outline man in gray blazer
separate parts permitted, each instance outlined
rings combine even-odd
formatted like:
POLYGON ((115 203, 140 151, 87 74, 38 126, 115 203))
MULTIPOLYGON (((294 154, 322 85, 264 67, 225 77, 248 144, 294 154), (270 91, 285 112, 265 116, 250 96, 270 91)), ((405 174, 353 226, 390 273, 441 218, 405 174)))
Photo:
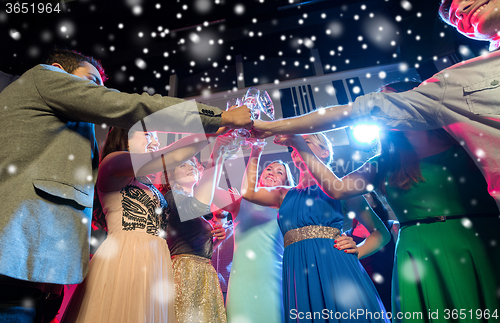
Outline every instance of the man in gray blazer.
POLYGON ((0 93, 0 143, 0 189, 2 200, 0 219, 0 321, 4 322, 13 319, 17 322, 50 321, 51 317, 43 315, 44 303, 54 295, 60 295, 64 284, 80 283, 88 272, 89 244, 94 185, 97 173, 98 153, 93 124, 104 124, 128 129, 154 112, 154 122, 148 122, 148 131, 192 132, 196 129, 201 132, 214 133, 221 127, 238 128, 252 126, 249 110, 244 106, 226 113, 215 107, 193 103, 195 112, 175 107, 186 101, 177 98, 123 93, 102 86, 105 79, 102 67, 95 59, 67 50, 55 50, 46 63, 29 70, 0 93), (26 307, 26 297, 31 300, 26 307))

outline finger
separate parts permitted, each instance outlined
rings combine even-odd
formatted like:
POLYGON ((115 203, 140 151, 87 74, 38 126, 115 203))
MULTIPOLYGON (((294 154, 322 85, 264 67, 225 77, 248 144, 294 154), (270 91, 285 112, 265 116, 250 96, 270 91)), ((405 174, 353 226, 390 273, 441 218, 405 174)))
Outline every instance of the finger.
POLYGON ((351 254, 355 254, 357 253, 357 249, 348 249, 343 251, 346 253, 351 254))
POLYGON ((349 242, 353 241, 352 237, 346 236, 342 236, 338 238, 334 241, 337 242, 342 242, 346 241, 349 242))
POLYGON ((272 141, 277 144, 282 144, 285 139, 280 135, 279 136, 275 136, 274 140, 272 141))
POLYGON ((220 136, 225 134, 231 129, 228 127, 220 127, 216 133, 215 132, 215 136, 220 136))
POLYGON ((353 247, 353 246, 346 244, 340 244, 338 243, 334 246, 339 250, 349 249, 353 247))
POLYGON ((350 248, 355 248, 356 246, 356 244, 352 241, 341 241, 337 243, 336 244, 338 249, 341 250, 347 249, 350 248))

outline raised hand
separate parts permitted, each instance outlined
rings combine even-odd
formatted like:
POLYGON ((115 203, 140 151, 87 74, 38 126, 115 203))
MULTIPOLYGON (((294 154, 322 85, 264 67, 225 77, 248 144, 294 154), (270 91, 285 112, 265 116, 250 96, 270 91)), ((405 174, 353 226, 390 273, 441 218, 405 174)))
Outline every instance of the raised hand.
POLYGON ((216 141, 212 150, 212 158, 215 159, 222 157, 224 148, 223 147, 223 146, 227 146, 231 144, 233 139, 230 134, 225 134, 225 135, 218 136, 216 141))
POLYGON ((253 127, 251 131, 252 136, 253 138, 262 139, 272 136, 274 134, 272 130, 272 126, 273 122, 258 120, 254 120, 253 127))
POLYGON ((212 233, 214 238, 215 238, 218 240, 223 240, 227 237, 226 236, 225 230, 220 223, 216 223, 213 227, 212 233))
POLYGON ((221 127, 227 127, 235 129, 242 128, 251 129, 253 125, 253 122, 251 118, 251 111, 244 105, 228 111, 224 111, 222 114, 221 127))
POLYGON ((274 143, 279 145, 293 147, 301 140, 303 140, 303 137, 299 135, 277 135, 273 141, 274 143))
POLYGON ((230 187, 228 190, 230 193, 239 197, 241 196, 241 195, 237 189, 233 187, 230 187))

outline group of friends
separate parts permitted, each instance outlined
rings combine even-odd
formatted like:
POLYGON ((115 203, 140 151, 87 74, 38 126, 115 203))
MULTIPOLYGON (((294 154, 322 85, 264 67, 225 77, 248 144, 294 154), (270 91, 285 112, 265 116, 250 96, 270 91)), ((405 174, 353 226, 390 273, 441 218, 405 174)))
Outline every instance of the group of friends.
MULTIPOLYGON (((497 247, 500 198, 500 56, 499 50, 450 67, 415 87, 416 83, 390 84, 378 92, 358 97, 352 104, 318 109, 306 115, 272 122, 253 120, 246 106, 226 110, 170 97, 129 94, 103 87, 106 76, 100 62, 71 50, 55 50, 44 63, 29 70, 0 93, 2 111, 0 139, 5 143, 0 151, 0 190, 4 198, 0 227, 0 317, 2 322, 50 322, 59 308, 65 284, 79 284, 62 321, 67 322, 241 322, 412 321, 406 313, 421 313, 421 321, 498 321, 500 290, 500 254, 497 247), (375 253, 391 239, 386 224, 371 211, 356 218, 371 232, 363 243, 356 245, 351 237, 342 234, 343 219, 341 202, 374 191, 387 200, 401 224, 396 251, 392 287, 392 314, 387 313, 373 284, 357 260, 375 253), (301 174, 296 186, 286 163, 278 161, 266 166, 257 182, 261 146, 253 146, 243 179, 240 199, 237 191, 217 188, 226 155, 220 147, 228 143, 227 132, 239 128, 248 128, 256 139, 275 136, 274 143, 292 148, 291 158, 301 174), (380 154, 357 170, 339 179, 328 166, 334 157, 330 142, 321 132, 353 124, 361 120, 375 122, 383 128, 380 154), (210 223, 211 204, 224 208, 240 220, 235 235, 236 245, 226 310, 216 274, 210 262, 215 240, 224 239, 224 228, 210 223), (89 263, 89 243, 91 224, 106 230, 109 234, 89 263), (155 131, 184 133, 196 132, 160 150, 155 131), (94 123, 112 126, 99 157, 95 138, 94 123), (206 170, 194 156, 212 142, 212 153, 206 170), (146 129, 136 126, 153 113, 146 129), (161 187, 154 185, 161 176, 161 187), (352 312, 365 314, 354 318, 352 312)), ((470 38, 490 41, 493 50, 500 45, 500 5, 494 1, 443 0, 439 8, 442 19, 470 38)))

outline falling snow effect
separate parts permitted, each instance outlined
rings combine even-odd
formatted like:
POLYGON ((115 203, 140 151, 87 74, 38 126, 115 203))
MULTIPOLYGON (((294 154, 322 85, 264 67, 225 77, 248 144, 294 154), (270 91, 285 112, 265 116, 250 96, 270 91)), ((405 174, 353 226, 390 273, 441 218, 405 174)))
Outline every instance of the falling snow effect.
POLYGON ((400 277, 409 282, 416 282, 420 279, 421 280, 425 279, 426 270, 424 265, 417 259, 413 260, 409 259, 404 262, 402 268, 398 268, 398 273, 400 277))
POLYGON ((256 253, 252 250, 247 250, 246 253, 246 257, 251 260, 255 260, 256 258, 256 253))
POLYGON ((72 21, 66 20, 64 21, 62 21, 58 26, 57 30, 59 37, 64 38, 69 38, 73 37, 76 31, 76 27, 74 23, 72 21))
MULTIPOLYGON (((118 65, 124 68, 116 71, 109 67, 108 73, 114 82, 133 86, 140 92, 167 94, 169 76, 178 72, 181 80, 179 87, 192 88, 192 95, 206 96, 219 91, 216 86, 230 90, 238 90, 236 81, 244 81, 245 85, 271 83, 278 85, 287 80, 312 76, 313 62, 310 58, 310 49, 321 49, 320 62, 325 74, 358 68, 354 51, 365 52, 367 62, 374 51, 387 51, 393 60, 381 60, 380 64, 398 63, 400 73, 411 72, 412 68, 431 59, 437 63, 450 64, 445 58, 428 55, 419 48, 410 55, 402 56, 402 40, 423 43, 425 36, 415 27, 406 28, 409 15, 416 15, 417 1, 396 1, 395 5, 400 10, 393 16, 383 16, 372 7, 356 4, 361 10, 338 8, 323 13, 304 15, 299 11, 293 21, 294 29, 269 34, 269 39, 259 24, 266 23, 261 17, 249 17, 247 2, 196 0, 174 7, 172 17, 150 24, 149 29, 136 29, 135 18, 144 17, 153 6, 138 0, 125 0, 131 17, 106 28, 100 34, 94 31, 92 35, 100 45, 92 49, 89 54, 97 54, 101 60, 104 56, 103 48, 118 55, 129 49, 118 42, 121 37, 133 38, 138 47, 129 60, 118 65), (244 19, 252 19, 252 29, 246 38, 255 41, 280 43, 280 51, 270 52, 261 47, 252 55, 245 53, 238 44, 224 33, 224 28, 231 29, 223 23, 209 27, 209 14, 224 6, 231 6, 231 15, 244 19), (198 22, 202 27, 181 32, 169 32, 178 29, 169 20, 186 21, 194 12, 201 15, 198 22), (245 67, 245 75, 238 80, 233 71, 237 56, 241 54, 244 64, 251 66, 252 74, 245 67), (319 40, 314 40, 311 32, 302 32, 301 29, 313 20, 322 22, 321 28, 315 33, 319 40), (357 33, 351 34, 348 21, 356 21, 358 25, 368 27, 357 33), (223 73, 230 76, 231 86, 226 86, 219 79, 223 73), (192 81, 183 83, 182 72, 189 70, 192 81), (175 42, 164 49, 158 46, 158 41, 175 42), (140 75, 141 71, 148 75, 147 81, 140 75), (274 75, 270 66, 278 66, 274 75), (335 45, 330 44, 323 39, 333 41, 335 45), (352 37, 356 42, 345 40, 352 37), (162 60, 155 62, 156 55, 162 60)), ((82 25, 66 20, 62 21, 56 20, 51 28, 38 31, 39 43, 27 46, 26 51, 30 58, 39 60, 46 49, 42 45, 61 39, 77 49, 82 42, 82 25)), ((23 43, 29 33, 18 25, 15 30, 3 25, 5 34, 14 42, 23 43)), ((313 86, 314 95, 324 93, 332 97, 338 95, 330 82, 313 86)), ((392 77, 390 72, 376 72, 359 75, 371 81, 384 82, 392 77)), ((469 47, 461 45, 458 51, 463 58, 476 55, 469 47)), ((445 41, 450 34, 433 25, 435 36, 445 41)), ((92 175, 79 171, 74 176, 84 182, 92 180, 92 175)), ((16 165, 7 165, 6 172, 12 176, 18 173, 16 165)), ((7 14, 0 12, 0 25, 12 21, 7 14)), ((463 228, 472 229, 472 222, 467 219, 460 219, 463 228)), ((384 283, 384 277, 376 273, 371 276, 376 283, 384 283)), ((153 7, 159 12, 170 6, 158 3, 153 7)), ((481 149, 474 151, 477 158, 485 158, 485 152, 481 149)), ((402 273, 412 273, 412 265, 405 264, 402 273)), ((272 99, 280 100, 280 90, 273 90, 272 99)), ((251 261, 257 257, 253 251, 248 251, 246 255, 251 261)), ((99 11, 98 5, 88 8, 88 13, 99 11)), ((161 290, 163 282, 159 282, 151 292, 161 290)), ((341 158, 335 162, 341 166, 348 163, 341 158)), ((356 86, 352 90, 355 95, 363 89, 356 86)), ((260 0, 251 4, 256 7, 261 3, 271 2, 260 0)), ((90 243, 97 246, 98 240, 92 237, 90 243)), ((464 183, 466 178, 454 178, 457 182, 464 183)), ((244 316, 235 322, 249 322, 244 316)), ((276 24, 281 28, 283 22, 276 18, 276 24)), ((497 240, 490 240, 491 246, 497 246, 497 240)), ((74 155, 69 155, 67 160, 74 161, 74 155)), ((312 200, 307 200, 306 205, 313 206, 312 200)), ((403 275, 404 279, 411 280, 415 278, 403 275)), ((331 98, 330 104, 338 102, 331 98)), ((299 1, 284 1, 291 4, 299 1)), ((360 158, 358 153, 351 158, 360 158)), ((470 204, 478 203, 471 199, 470 204)), ((374 190, 370 184, 367 189, 374 190)))
POLYGON ((14 29, 12 29, 9 31, 9 35, 13 38, 12 39, 16 40, 20 40, 21 38, 21 33, 14 29))
POLYGON ((85 183, 92 180, 92 176, 93 175, 89 174, 89 169, 86 169, 88 168, 81 166, 83 167, 79 167, 75 170, 74 177, 76 183, 85 183))
POLYGON ((147 66, 146 62, 142 59, 141 58, 137 58, 135 61, 135 65, 139 68, 143 70, 146 69, 147 66))
POLYGON ((7 170, 8 174, 12 175, 16 174, 17 170, 17 167, 14 165, 9 165, 7 168, 7 170))

